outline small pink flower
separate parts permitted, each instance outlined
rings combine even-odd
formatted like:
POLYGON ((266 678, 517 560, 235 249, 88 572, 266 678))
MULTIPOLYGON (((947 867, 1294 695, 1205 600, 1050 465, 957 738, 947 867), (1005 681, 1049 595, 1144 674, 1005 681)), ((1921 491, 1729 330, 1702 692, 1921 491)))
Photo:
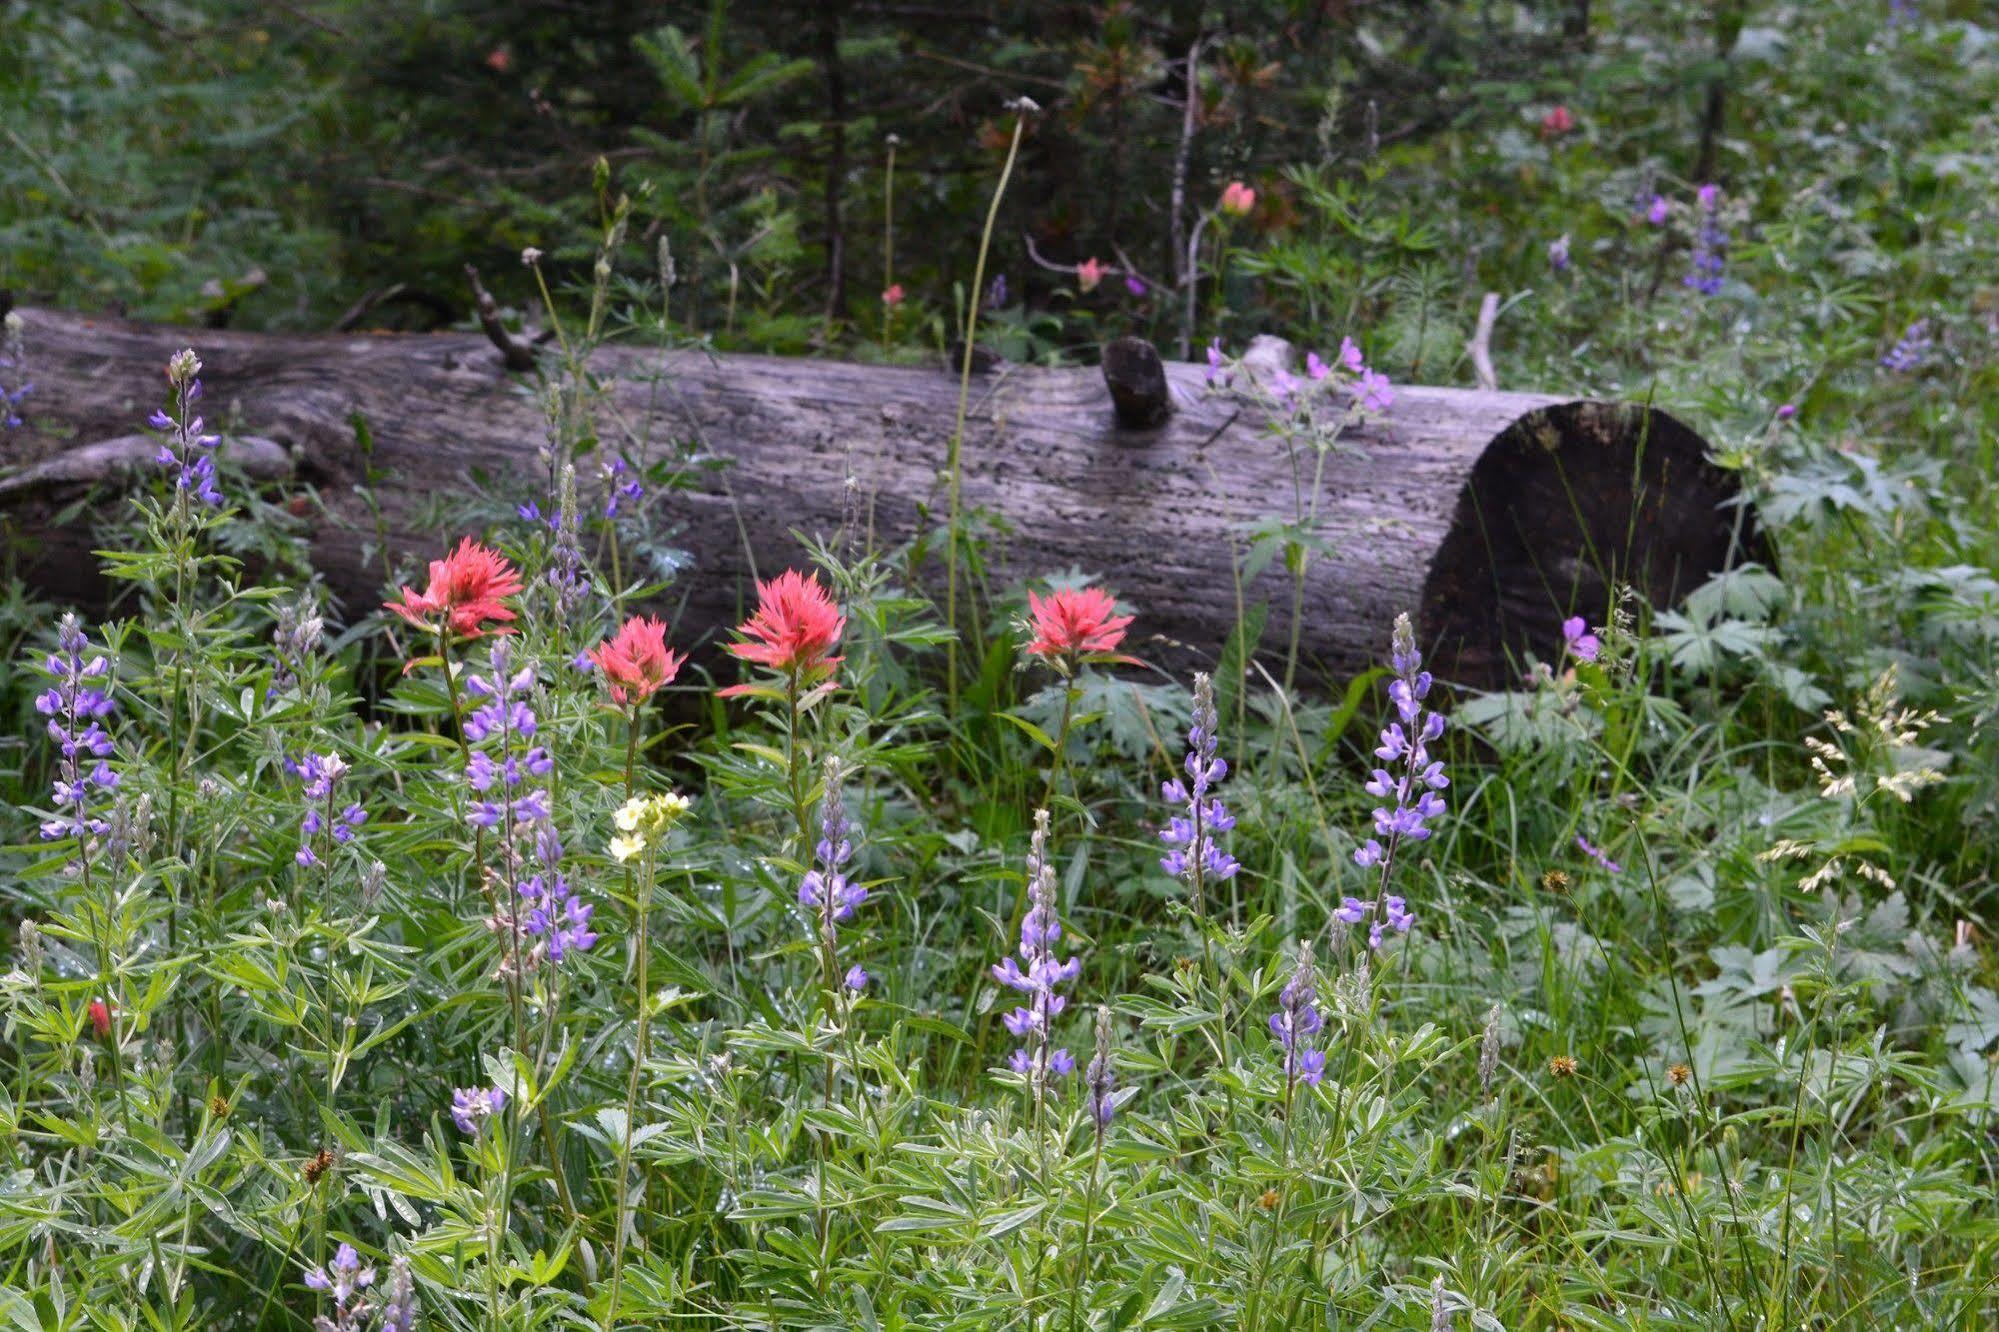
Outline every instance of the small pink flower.
POLYGON ((905 298, 904 287, 899 283, 893 283, 883 291, 881 297, 882 303, 889 308, 893 308, 902 304, 905 298))
POLYGON ((1086 293, 1092 291, 1100 284, 1107 272, 1107 268, 1092 256, 1077 266, 1076 272, 1081 290, 1086 293))
POLYGON ((1647 210, 1646 219, 1652 226, 1663 226, 1670 216, 1670 205, 1663 195, 1655 194, 1647 210))
POLYGON ((1601 640, 1588 630, 1587 624, 1583 617, 1577 616, 1565 620, 1562 627, 1566 650, 1582 663, 1593 663, 1598 659, 1601 649, 1601 640))
POLYGON ((1232 181, 1227 185, 1220 199, 1220 210, 1225 214, 1236 217, 1247 216, 1254 208, 1256 200, 1256 192, 1241 181, 1232 181))
POLYGON ((1575 119, 1566 106, 1558 104, 1549 110, 1541 120, 1541 132, 1543 137, 1549 138, 1557 137, 1571 132, 1575 126, 1575 119))
POLYGON ((1366 368, 1362 353, 1351 337, 1343 337, 1338 354, 1338 360, 1345 369, 1351 373, 1358 375, 1366 368))
POLYGON ((1306 369, 1308 377, 1315 382, 1324 380, 1330 373, 1330 368, 1315 352, 1308 352, 1306 363, 1306 369))
POLYGON ((1392 406, 1394 399, 1391 383, 1387 376, 1369 367, 1361 372, 1356 387, 1360 405, 1364 411, 1374 414, 1384 413, 1392 406))

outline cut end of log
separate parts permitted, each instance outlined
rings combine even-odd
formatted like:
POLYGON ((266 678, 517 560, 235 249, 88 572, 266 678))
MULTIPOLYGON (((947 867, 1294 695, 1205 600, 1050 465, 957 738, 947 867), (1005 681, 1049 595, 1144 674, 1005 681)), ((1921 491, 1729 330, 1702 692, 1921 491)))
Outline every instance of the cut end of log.
POLYGON ((1493 439, 1474 464, 1422 587, 1420 628, 1438 674, 1479 687, 1500 688, 1519 683, 1527 654, 1552 664, 1561 658, 1563 618, 1578 614, 1595 626, 1607 620, 1618 589, 1629 586, 1653 606, 1671 606, 1708 579, 1740 563, 1769 560, 1766 547, 1734 477, 1708 460, 1706 444, 1696 432, 1663 411, 1643 406, 1577 400, 1528 411, 1493 439))
POLYGON ((1161 357, 1151 343, 1142 338, 1126 336, 1114 340, 1103 347, 1101 369, 1120 424, 1128 429, 1151 430, 1163 425, 1171 414, 1172 406, 1169 384, 1161 357))

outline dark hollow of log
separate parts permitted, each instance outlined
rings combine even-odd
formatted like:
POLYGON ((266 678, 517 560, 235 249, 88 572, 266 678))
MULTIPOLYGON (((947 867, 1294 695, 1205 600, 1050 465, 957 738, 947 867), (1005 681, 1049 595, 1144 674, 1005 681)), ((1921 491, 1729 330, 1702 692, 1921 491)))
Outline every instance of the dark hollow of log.
MULTIPOLYGON (((1412 610, 1439 672, 1476 685, 1501 684, 1523 650, 1553 658, 1565 614, 1601 619, 1619 582, 1665 605, 1734 561, 1761 556, 1754 516, 1694 431, 1657 409, 1508 393, 1405 386, 1388 412, 1347 432, 1324 469, 1318 531, 1328 547, 1308 568, 1300 640, 1306 672, 1338 678, 1381 660, 1395 614, 1412 610)), ((365 615, 384 594, 375 518, 357 492, 369 467, 392 555, 410 565, 441 552, 453 534, 425 527, 428 503, 478 471, 549 507, 537 451, 546 434, 537 403, 479 335, 349 336, 193 331, 34 310, 23 312, 35 392, 24 404, 25 425, 0 442, 0 515, 15 564, 46 597, 101 605, 93 523, 146 453, 136 431, 160 398, 165 359, 184 344, 203 355, 207 418, 230 432, 223 448, 254 476, 312 483, 332 514, 313 534, 313 560, 349 616, 365 615), (87 494, 83 520, 58 521, 62 510, 87 494), (365 421, 374 451, 364 460, 354 421, 365 421)), ((1172 409, 1148 408, 1124 425, 1097 370, 1001 366, 973 383, 963 454, 965 504, 1003 518, 1010 532, 987 555, 992 585, 1080 569, 1117 591, 1138 614, 1133 645, 1172 669, 1216 658, 1244 603, 1269 605, 1263 651, 1275 659, 1290 636, 1291 580, 1276 560, 1237 590, 1234 573, 1257 526, 1310 502, 1311 456, 1292 459, 1248 401, 1206 389, 1202 366, 1160 363, 1127 346, 1115 372, 1142 399, 1164 386, 1172 409)), ((767 576, 803 560, 793 530, 829 538, 856 521, 878 546, 893 547, 943 523, 945 459, 959 379, 940 370, 610 347, 598 357, 616 406, 601 421, 609 446, 632 452, 685 440, 724 462, 654 510, 699 562, 668 594, 677 643, 699 649, 741 617, 751 573, 767 576)))

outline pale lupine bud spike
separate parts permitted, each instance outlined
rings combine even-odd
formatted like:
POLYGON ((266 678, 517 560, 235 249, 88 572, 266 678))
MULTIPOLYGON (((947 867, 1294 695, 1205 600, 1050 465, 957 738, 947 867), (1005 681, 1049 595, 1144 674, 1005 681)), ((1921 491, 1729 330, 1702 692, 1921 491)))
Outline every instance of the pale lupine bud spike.
POLYGON ((1446 1299, 1444 1276, 1438 1274, 1433 1280, 1431 1287, 1431 1332, 1450 1332, 1454 1321, 1446 1299))
POLYGON ((1107 1005, 1098 1005, 1095 1026, 1095 1051, 1087 1071, 1090 1115, 1100 1142, 1115 1113, 1115 1074, 1113 1062, 1113 1032, 1111 1011, 1107 1005))
POLYGON ((1494 1004, 1489 1011, 1484 1028, 1478 1063, 1478 1077, 1482 1092, 1489 1093, 1497 1070, 1500 1050, 1500 1005, 1494 1004))
POLYGON ((406 1258, 399 1256, 393 1260, 387 1299, 383 1309, 380 1332, 414 1332, 416 1314, 416 1302, 413 1278, 406 1258))

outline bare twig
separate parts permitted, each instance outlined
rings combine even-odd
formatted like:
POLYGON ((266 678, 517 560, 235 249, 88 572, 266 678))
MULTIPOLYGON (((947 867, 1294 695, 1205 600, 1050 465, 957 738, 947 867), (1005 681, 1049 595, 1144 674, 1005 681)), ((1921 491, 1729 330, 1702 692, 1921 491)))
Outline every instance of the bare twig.
POLYGON ((351 330, 378 305, 399 295, 406 289, 407 284, 399 282, 371 289, 352 305, 329 326, 331 332, 346 332, 351 330))
POLYGON ((518 340, 504 325, 497 304, 483 285, 475 267, 467 263, 464 270, 472 286, 478 320, 484 333, 501 353, 507 369, 524 373, 535 368, 536 358, 531 346, 518 340))
POLYGON ((1488 292, 1483 296, 1475 329, 1467 348, 1480 388, 1489 391, 1497 391, 1498 384, 1491 357, 1490 342, 1500 305, 1499 293, 1488 292))

